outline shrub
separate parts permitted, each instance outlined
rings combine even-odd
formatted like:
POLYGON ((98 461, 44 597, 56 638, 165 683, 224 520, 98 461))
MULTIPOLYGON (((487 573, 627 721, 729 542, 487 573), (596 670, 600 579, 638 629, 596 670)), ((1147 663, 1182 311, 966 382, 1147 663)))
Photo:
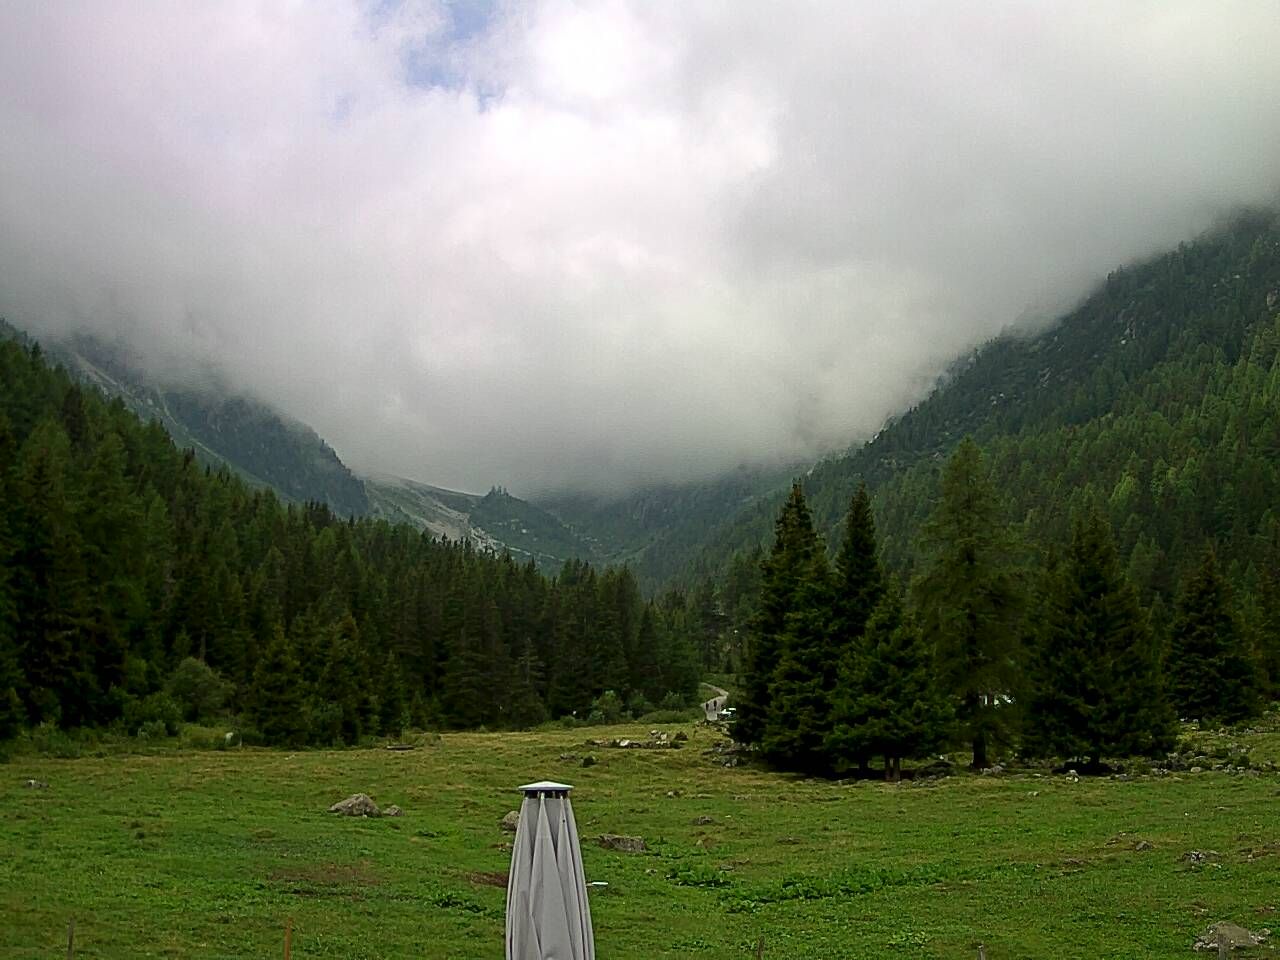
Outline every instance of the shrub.
POLYGON ((603 724, 615 724, 623 720, 624 706, 621 698, 614 690, 607 690, 592 703, 592 709, 588 719, 588 723, 603 724))
POLYGON ((163 720, 149 720, 142 723, 137 732, 137 738, 141 740, 157 740, 164 739, 169 733, 168 728, 163 720))
MULTIPOLYGON (((132 699, 124 705, 123 720, 125 728, 129 733, 139 733, 144 724, 161 724, 165 732, 160 736, 177 734, 182 720, 182 708, 168 693, 158 692, 140 700, 132 699)), ((152 738, 156 728, 152 727, 152 738)))
POLYGON ((684 708, 688 705, 687 699, 677 691, 669 691, 663 698, 659 706, 664 710, 676 710, 684 708))
POLYGON ((177 666, 166 683, 166 691, 179 705, 186 720, 197 721, 211 717, 222 708, 229 694, 229 685, 207 664, 195 657, 186 657, 177 666))

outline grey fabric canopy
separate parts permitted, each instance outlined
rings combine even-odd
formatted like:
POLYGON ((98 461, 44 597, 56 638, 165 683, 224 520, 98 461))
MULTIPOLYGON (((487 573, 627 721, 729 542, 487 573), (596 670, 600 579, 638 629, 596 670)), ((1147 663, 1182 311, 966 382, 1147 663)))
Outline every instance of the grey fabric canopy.
POLYGON ((520 787, 525 795, 513 848, 507 895, 506 930, 506 960, 595 960, 592 926, 576 825, 568 794, 572 786, 542 781, 520 787))

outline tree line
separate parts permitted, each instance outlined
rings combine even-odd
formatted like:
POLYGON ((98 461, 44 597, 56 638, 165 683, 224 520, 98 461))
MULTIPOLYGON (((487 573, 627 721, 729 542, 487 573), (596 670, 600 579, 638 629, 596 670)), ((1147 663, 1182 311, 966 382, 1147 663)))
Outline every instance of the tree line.
POLYGON ((178 451, 159 424, 141 422, 117 400, 109 401, 47 364, 38 345, 0 341, 0 740, 40 724, 172 731, 179 721, 230 715, 267 743, 349 743, 371 734, 394 734, 407 725, 523 727, 561 716, 587 717, 602 696, 637 712, 694 701, 699 677, 697 623, 690 600, 678 592, 647 601, 627 568, 598 570, 574 561, 550 579, 532 566, 371 519, 341 519, 323 504, 283 505, 269 490, 253 489, 229 472, 202 467, 190 451, 178 451))
POLYGON ((1167 634, 1158 634, 1121 560, 1106 512, 1090 502, 1075 511, 1065 543, 1035 552, 1005 518, 1005 503, 977 444, 965 439, 943 469, 935 506, 919 534, 917 572, 907 587, 885 570, 867 489, 860 486, 850 502, 835 559, 830 560, 798 482, 777 517, 772 548, 762 557, 758 603, 750 623, 735 738, 755 746, 776 768, 827 775, 862 769, 880 757, 887 777, 897 778, 903 758, 921 758, 962 743, 978 768, 987 767, 997 753, 1075 760, 1082 769, 1101 769, 1106 758, 1162 754, 1174 745, 1177 717, 1229 724, 1257 716, 1280 680, 1272 670, 1280 642, 1273 625, 1244 623, 1253 607, 1236 604, 1212 544, 1203 544, 1199 561, 1180 582, 1167 634))

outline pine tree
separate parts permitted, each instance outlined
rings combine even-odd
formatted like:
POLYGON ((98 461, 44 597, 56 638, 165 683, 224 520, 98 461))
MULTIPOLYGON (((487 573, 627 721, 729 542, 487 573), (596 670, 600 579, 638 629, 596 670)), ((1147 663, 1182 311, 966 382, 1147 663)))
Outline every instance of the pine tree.
POLYGON ((835 768, 843 770, 876 754, 885 758, 885 779, 900 779, 902 758, 920 758, 937 750, 949 737, 955 714, 949 700, 938 688, 932 655, 915 620, 903 613, 900 590, 893 586, 886 590, 868 622, 860 644, 847 652, 833 697, 832 728, 825 742, 835 768))
MULTIPOLYGON (((1258 614, 1256 627, 1259 658, 1266 691, 1272 699, 1280 697, 1280 519, 1269 514, 1258 536, 1259 582, 1257 594, 1258 614)), ((1280 378, 1280 362, 1276 374, 1280 378)))
POLYGON ((809 565, 799 583, 793 608, 787 615, 786 624, 778 644, 778 661, 769 690, 770 700, 760 744, 765 756, 774 767, 811 774, 826 773, 831 768, 826 743, 828 732, 831 688, 826 681, 824 670, 831 644, 832 581, 823 550, 816 550, 809 556, 809 565))
POLYGON ((1032 753, 1082 759, 1096 769, 1104 756, 1153 755, 1169 748, 1174 735, 1173 718, 1163 686, 1158 657, 1134 589, 1121 568, 1108 522, 1095 508, 1074 524, 1071 544, 1046 585, 1041 627, 1032 667, 1033 684, 1024 748, 1032 753))
POLYGON ((0 742, 12 738, 26 722, 26 713, 19 694, 24 678, 20 669, 17 642, 17 613, 12 583, 11 564, 16 550, 9 532, 9 515, 12 493, 10 481, 10 468, 16 449, 7 417, 0 410, 0 742))
POLYGON ((377 685, 379 710, 378 724, 380 733, 386 736, 398 736, 408 724, 408 704, 406 698, 403 676, 394 650, 388 649, 383 661, 377 685))
POLYGON ((941 480, 941 498, 924 529, 922 545, 927 556, 926 569, 914 587, 926 635, 933 639, 942 688, 955 699, 959 729, 972 745, 974 768, 987 767, 990 740, 1009 736, 1009 710, 1000 708, 1017 688, 1021 666, 1020 618, 1023 606, 1022 592, 1012 564, 1012 540, 1000 516, 1000 499, 986 471, 981 452, 972 439, 964 439, 946 466, 941 480))
POLYGON ((299 661, 282 628, 277 626, 255 669, 249 700, 252 720, 266 743, 274 745, 297 746, 305 742, 307 731, 307 719, 303 711, 306 695, 305 685, 301 682, 299 661))
POLYGON ((327 631, 329 635, 323 659, 323 666, 315 690, 316 703, 313 712, 316 718, 315 738, 324 743, 357 744, 366 729, 368 684, 358 626, 350 614, 346 614, 327 631))
POLYGON ((860 484, 851 501, 846 517, 844 534, 836 559, 835 620, 833 624, 839 647, 846 648, 861 636, 872 613, 879 603, 885 591, 884 576, 870 500, 865 484, 860 484))
POLYGON ((760 601, 756 616, 752 622, 743 679, 743 690, 734 727, 734 737, 743 743, 760 743, 771 713, 771 688, 780 658, 783 633, 788 628, 788 617, 798 609, 801 589, 814 564, 813 557, 822 550, 800 484, 797 480, 775 523, 775 542, 762 567, 760 601))
POLYGON ((1186 578, 1176 602, 1176 614, 1172 629, 1168 671, 1171 698, 1180 715, 1208 722, 1233 723, 1256 716, 1260 710, 1258 671, 1244 640, 1243 633, 1231 606, 1230 589, 1219 571, 1215 550, 1206 548, 1200 566, 1186 578))

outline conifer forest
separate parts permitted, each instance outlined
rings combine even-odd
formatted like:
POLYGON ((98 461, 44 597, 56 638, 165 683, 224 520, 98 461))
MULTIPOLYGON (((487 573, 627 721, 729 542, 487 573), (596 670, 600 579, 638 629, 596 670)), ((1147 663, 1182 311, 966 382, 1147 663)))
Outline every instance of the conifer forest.
POLYGON ((570 560, 555 570, 381 520, 339 516, 322 502, 289 503, 177 448, 165 432, 52 364, 36 342, 0 342, 0 731, 7 737, 41 726, 171 732, 183 721, 224 717, 264 744, 349 743, 414 727, 517 729, 560 718, 636 716, 693 704, 703 674, 739 674, 734 735, 774 766, 812 774, 899 773, 902 762, 963 746, 980 768, 1007 754, 1072 758, 1085 765, 1168 749, 1177 718, 1233 723, 1255 716, 1275 695, 1280 672, 1280 236, 1272 217, 1260 213, 1145 264, 1116 273, 1086 304, 1038 339, 998 339, 865 447, 817 466, 781 496, 763 493, 735 524, 738 547, 708 536, 696 572, 643 592, 630 568, 570 560), (763 511, 774 512, 773 531, 743 544, 763 511), (1092 347, 1108 324, 1122 335, 1105 350, 1092 347))

